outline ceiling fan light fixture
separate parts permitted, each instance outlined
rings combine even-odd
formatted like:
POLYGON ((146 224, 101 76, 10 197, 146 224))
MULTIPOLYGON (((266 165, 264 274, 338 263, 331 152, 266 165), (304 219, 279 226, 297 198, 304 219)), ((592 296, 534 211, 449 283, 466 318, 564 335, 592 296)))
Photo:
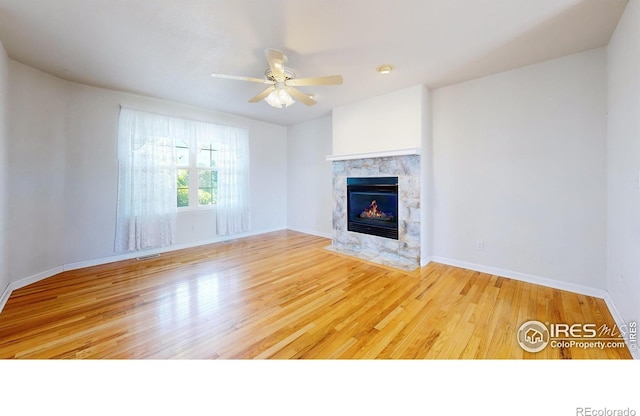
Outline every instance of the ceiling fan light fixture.
POLYGON ((271 106, 278 108, 288 107, 296 102, 300 102, 307 106, 312 106, 316 104, 315 97, 297 89, 297 87, 301 87, 325 85, 341 85, 343 81, 342 75, 332 75, 319 77, 305 78, 296 78, 296 74, 284 65, 287 60, 286 56, 281 51, 273 49, 267 49, 266 51, 268 66, 264 73, 265 77, 263 79, 251 77, 228 75, 214 73, 210 74, 215 78, 245 81, 271 85, 247 101, 250 103, 256 103, 264 100, 271 106))
POLYGON ((277 88, 268 95, 265 99, 266 102, 273 107, 278 108, 282 108, 287 107, 295 103, 293 99, 285 89, 281 88, 277 88))

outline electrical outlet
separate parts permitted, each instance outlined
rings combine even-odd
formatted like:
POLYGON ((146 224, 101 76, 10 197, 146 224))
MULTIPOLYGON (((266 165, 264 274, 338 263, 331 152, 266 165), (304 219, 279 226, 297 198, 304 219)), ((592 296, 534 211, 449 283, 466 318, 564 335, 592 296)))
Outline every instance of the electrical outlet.
POLYGON ((476 250, 484 250, 484 241, 480 240, 476 241, 476 250))

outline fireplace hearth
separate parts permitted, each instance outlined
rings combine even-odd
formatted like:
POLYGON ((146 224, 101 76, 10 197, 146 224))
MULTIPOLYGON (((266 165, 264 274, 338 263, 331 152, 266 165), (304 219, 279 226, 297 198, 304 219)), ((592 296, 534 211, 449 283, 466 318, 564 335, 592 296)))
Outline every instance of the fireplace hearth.
POLYGON ((347 227, 348 231, 377 236, 398 240, 398 177, 349 177, 347 181, 347 206, 348 216, 347 227))

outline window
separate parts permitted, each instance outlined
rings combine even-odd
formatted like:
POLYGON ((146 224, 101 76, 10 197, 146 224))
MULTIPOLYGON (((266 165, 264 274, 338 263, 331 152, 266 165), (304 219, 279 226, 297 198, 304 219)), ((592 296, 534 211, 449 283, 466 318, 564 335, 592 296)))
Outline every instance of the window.
POLYGON ((187 209, 208 207, 213 214, 209 218, 216 223, 216 234, 221 235, 234 234, 247 231, 250 226, 249 203, 249 145, 248 130, 143 112, 121 107, 119 126, 118 149, 119 175, 116 228, 116 251, 136 250, 173 244, 176 231, 176 215, 179 209, 187 209))
POLYGON ((190 141, 182 139, 176 141, 176 180, 177 208, 198 207, 208 207, 216 205, 218 201, 218 173, 216 163, 217 150, 216 145, 212 140, 198 140, 194 138, 190 141))

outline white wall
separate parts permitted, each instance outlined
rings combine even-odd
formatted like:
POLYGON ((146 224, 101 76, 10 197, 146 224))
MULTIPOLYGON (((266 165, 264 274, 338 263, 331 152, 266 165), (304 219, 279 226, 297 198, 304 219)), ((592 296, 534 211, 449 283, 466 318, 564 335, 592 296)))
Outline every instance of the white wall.
MULTIPOLYGON (((13 61, 9 60, 9 77, 7 154, 9 177, 6 193, 12 195, 8 198, 6 236, 8 257, 8 281, 13 282, 42 274, 68 264, 99 262, 114 255, 114 243, 117 185, 117 135, 119 108, 121 104, 141 109, 194 119, 247 127, 250 131, 250 172, 252 215, 252 233, 286 228, 286 171, 286 128, 225 114, 213 112, 176 103, 70 83, 13 61)), ((188 245, 215 240, 215 219, 211 211, 179 213, 176 245, 188 245)))
POLYGON ((604 49, 598 49, 436 90, 432 93, 433 109, 434 192, 433 197, 434 253, 437 257, 600 289, 605 289, 606 253, 606 57, 604 49), (484 241, 484 250, 475 250, 477 240, 484 241))
MULTIPOLYGON (((8 198, 5 192, 6 168, 7 161, 5 156, 7 143, 7 133, 6 116, 8 97, 8 70, 9 61, 3 46, 0 41, 0 298, 8 285, 9 281, 7 266, 8 257, 6 252, 5 235, 5 229, 6 223, 5 218, 6 214, 6 210, 5 206, 8 198)), ((0 299, 0 306, 2 304, 0 299)))
POLYGON ((251 160, 251 173, 250 177, 252 232, 258 232, 286 228, 287 224, 287 131, 286 127, 252 121, 251 126, 250 156, 251 160))
POLYGON ((619 23, 607 49, 608 75, 608 128, 607 141, 608 193, 607 242, 608 246, 607 279, 607 288, 625 322, 640 321, 640 116, 640 1, 630 1, 619 23))
POLYGON ((63 264, 64 218, 65 147, 66 106, 68 93, 65 84, 58 79, 19 63, 9 60, 9 86, 7 119, 8 127, 6 156, 7 160, 7 185, 5 191, 7 197, 5 237, 7 244, 5 248, 8 255, 8 274, 11 281, 45 271, 63 264))
POLYGON ((336 108, 333 111, 333 155, 344 155, 395 150, 420 148, 422 144, 422 135, 423 111, 422 104, 424 87, 420 85, 336 108))
POLYGON ((331 238, 333 201, 332 189, 332 164, 324 158, 332 152, 332 120, 329 116, 288 127, 287 160, 287 194, 288 228, 331 238))

